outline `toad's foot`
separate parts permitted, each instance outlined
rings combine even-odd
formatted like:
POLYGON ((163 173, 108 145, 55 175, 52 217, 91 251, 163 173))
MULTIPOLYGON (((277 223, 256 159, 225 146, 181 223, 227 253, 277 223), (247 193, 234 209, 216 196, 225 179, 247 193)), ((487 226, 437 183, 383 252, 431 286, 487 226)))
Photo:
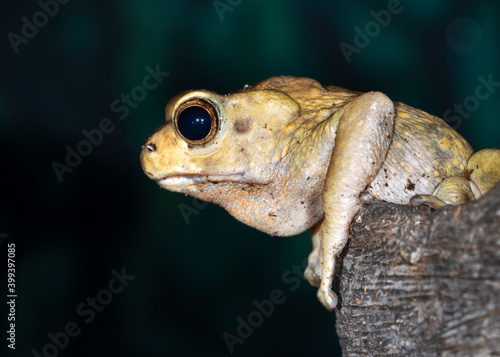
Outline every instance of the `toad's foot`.
POLYGON ((311 229, 312 237, 313 249, 308 258, 308 265, 304 273, 304 276, 313 287, 319 287, 321 282, 321 267, 319 264, 320 243, 319 239, 319 233, 321 225, 321 222, 319 222, 311 229))
POLYGON ((412 206, 419 206, 423 205, 434 208, 440 208, 446 205, 447 204, 437 197, 432 195, 428 195, 420 194, 414 196, 410 199, 409 204, 412 206))
POLYGON ((317 296, 319 300, 326 309, 330 311, 334 310, 337 304, 338 300, 337 296, 332 289, 334 273, 335 263, 336 260, 335 257, 340 252, 343 247, 338 248, 334 253, 329 255, 324 253, 324 249, 320 250, 319 259, 320 264, 317 269, 321 278, 320 288, 318 289, 317 296), (323 256, 327 256, 328 259, 324 259, 323 256))
POLYGON ((410 200, 410 205, 415 206, 424 205, 436 208, 442 207, 448 204, 457 205, 474 199, 475 196, 471 188, 470 181, 463 177, 457 176, 451 176, 441 182, 434 191, 432 195, 421 194, 413 196, 410 200))
POLYGON ((324 291, 320 288, 317 293, 317 297, 318 299, 322 304, 324 306, 329 310, 332 311, 334 310, 338 302, 338 299, 336 293, 332 290, 330 285, 330 287, 328 288, 324 291))
POLYGON ((321 247, 320 231, 322 222, 318 222, 311 230, 312 236, 313 249, 308 258, 308 265, 304 273, 304 275, 311 285, 315 287, 319 287, 317 294, 319 300, 328 310, 332 311, 336 306, 338 300, 337 295, 333 292, 331 283, 334 272, 335 260, 334 257, 331 265, 328 264, 327 269, 324 270, 324 266, 323 251, 321 247), (322 285, 322 281, 326 281, 330 283, 326 288, 322 285), (323 279, 324 273, 332 278, 327 279, 323 279))

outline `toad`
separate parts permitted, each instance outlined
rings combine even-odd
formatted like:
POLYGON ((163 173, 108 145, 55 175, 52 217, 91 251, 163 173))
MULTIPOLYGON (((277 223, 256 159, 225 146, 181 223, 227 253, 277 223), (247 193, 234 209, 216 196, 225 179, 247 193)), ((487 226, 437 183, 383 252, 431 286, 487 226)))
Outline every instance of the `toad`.
POLYGON ((234 217, 246 224, 271 235, 293 236, 311 228, 313 247, 304 276, 312 285, 318 287, 318 298, 327 309, 334 310, 338 299, 332 288, 335 260, 347 242, 351 222, 363 203, 379 200, 400 204, 440 206, 461 204, 484 195, 500 178, 500 149, 486 149, 475 153, 467 141, 442 120, 423 111, 392 100, 380 92, 361 93, 333 86, 323 86, 315 80, 288 76, 281 76, 268 79, 229 95, 221 95, 205 90, 197 90, 181 93, 166 105, 166 121, 145 141, 140 158, 144 172, 162 187, 171 191, 184 193, 222 206, 234 217))

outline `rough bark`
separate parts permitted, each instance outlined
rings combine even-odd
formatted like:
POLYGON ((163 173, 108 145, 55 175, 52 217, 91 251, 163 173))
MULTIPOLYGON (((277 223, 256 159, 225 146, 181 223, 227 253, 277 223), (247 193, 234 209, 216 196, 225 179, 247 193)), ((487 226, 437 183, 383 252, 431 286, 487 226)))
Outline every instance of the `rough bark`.
POLYGON ((436 355, 479 356, 500 355, 500 183, 495 188, 479 200, 460 206, 449 206, 435 210, 425 207, 412 207, 385 203, 364 207, 356 217, 352 225, 351 237, 338 263, 335 285, 340 297, 337 311, 337 332, 345 356, 385 355, 410 356, 432 356, 436 355))

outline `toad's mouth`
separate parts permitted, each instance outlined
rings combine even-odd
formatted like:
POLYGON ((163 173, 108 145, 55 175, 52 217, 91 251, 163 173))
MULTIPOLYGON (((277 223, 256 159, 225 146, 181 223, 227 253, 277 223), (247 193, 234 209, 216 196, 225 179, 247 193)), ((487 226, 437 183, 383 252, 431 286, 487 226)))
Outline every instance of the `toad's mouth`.
POLYGON ((202 184, 212 184, 223 182, 241 182, 244 174, 236 173, 231 174, 226 174, 222 175, 218 174, 206 174, 202 175, 198 174, 172 175, 168 175, 160 178, 156 180, 157 184, 164 188, 170 189, 202 184))

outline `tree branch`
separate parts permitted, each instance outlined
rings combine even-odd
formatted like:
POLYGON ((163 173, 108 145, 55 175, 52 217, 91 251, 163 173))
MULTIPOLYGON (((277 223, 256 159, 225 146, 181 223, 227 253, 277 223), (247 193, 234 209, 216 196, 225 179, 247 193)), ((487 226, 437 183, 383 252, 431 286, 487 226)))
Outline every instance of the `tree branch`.
POLYGON ((424 207, 413 207, 384 203, 362 208, 352 225, 351 237, 337 264, 336 288, 341 299, 337 309, 337 330, 344 355, 416 355, 421 356, 446 354, 463 356, 500 355, 500 184, 480 199, 461 206, 450 206, 437 210, 424 207))

